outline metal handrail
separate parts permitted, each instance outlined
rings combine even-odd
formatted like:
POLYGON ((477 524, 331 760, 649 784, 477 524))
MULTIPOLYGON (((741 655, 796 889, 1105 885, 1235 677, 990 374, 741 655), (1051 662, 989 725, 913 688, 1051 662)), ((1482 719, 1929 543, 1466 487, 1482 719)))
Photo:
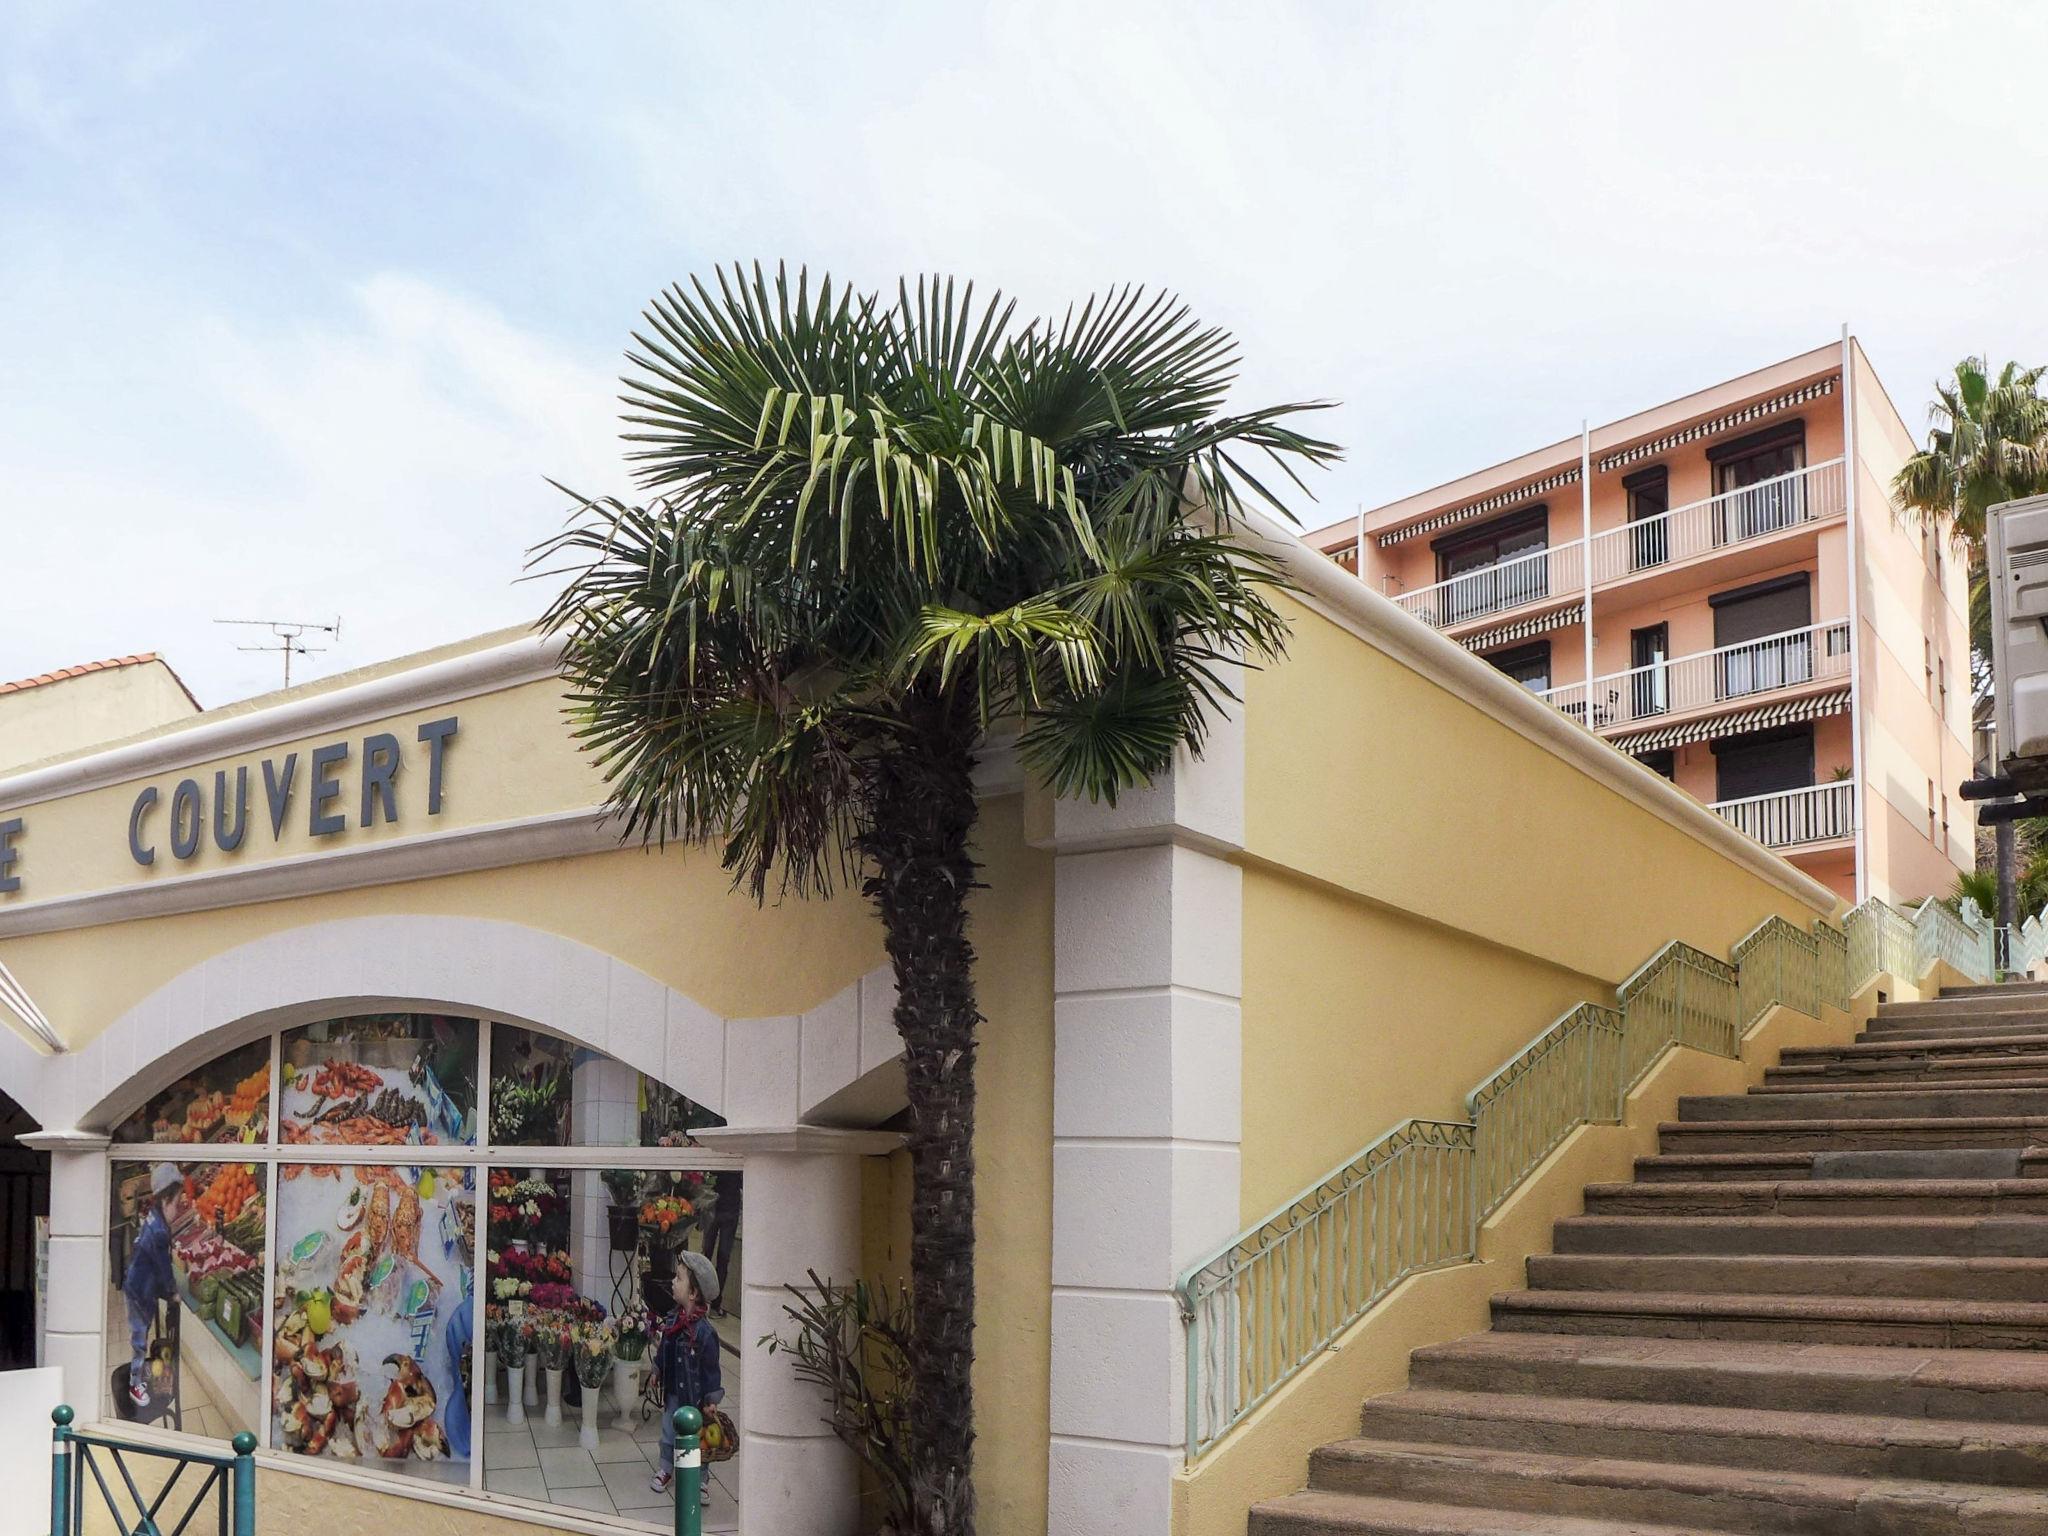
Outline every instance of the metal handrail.
POLYGON ((1589 683, 1571 682, 1538 692, 1538 696, 1568 716, 1599 730, 1773 695, 1781 691, 1846 677, 1848 668, 1848 622, 1838 619, 1802 626, 1781 632, 1597 675, 1589 683), (1586 720, 1587 698, 1592 698, 1592 719, 1586 720))
POLYGON ((1564 600, 1581 593, 1582 579, 1575 555, 1583 548, 1583 539, 1575 539, 1510 557, 1419 588, 1394 594, 1392 600, 1408 613, 1439 629, 1554 598, 1564 600))
POLYGON ((1624 523, 1593 534, 1589 552, 1593 582, 1597 586, 1794 527, 1827 519, 1847 511, 1844 459, 1837 457, 1645 518, 1624 523))
MULTIPOLYGON (((1727 1057, 1738 1055, 1745 995, 1740 969, 1688 945, 1669 943, 1618 987, 1614 1006, 1582 1002, 1566 1012, 1466 1096, 1467 1121, 1407 1120, 1185 1270, 1176 1287, 1186 1331, 1186 1449, 1190 1461, 1202 1455, 1403 1280, 1421 1272, 1473 1259, 1480 1225, 1579 1124, 1617 1121, 1629 1092, 1668 1050, 1682 1044, 1727 1057)), ((1847 1004, 1843 991, 1819 997, 1802 977, 1800 1002, 1847 1004)))

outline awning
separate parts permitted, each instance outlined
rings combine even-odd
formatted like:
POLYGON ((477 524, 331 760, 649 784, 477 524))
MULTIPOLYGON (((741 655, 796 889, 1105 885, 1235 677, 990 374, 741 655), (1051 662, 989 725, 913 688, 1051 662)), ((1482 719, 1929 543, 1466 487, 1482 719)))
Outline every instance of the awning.
POLYGON ((1603 473, 1658 455, 1672 448, 1748 425, 1778 412, 1796 407, 1833 393, 1839 374, 1726 413, 1604 455, 1598 460, 1598 469, 1603 473))
POLYGON ((1571 605, 1463 637, 1460 642, 1469 650, 1479 652, 1577 623, 1583 614, 1583 601, 1571 605))
POLYGON ((1552 490, 1578 482, 1581 468, 1574 464, 1547 476, 1376 535, 1375 542, 1378 547, 1385 548, 1428 533, 1485 516, 1495 511, 1533 500, 1552 490))
POLYGON ((1667 749, 1699 741, 1746 733, 1842 713, 1850 708, 1850 690, 1844 689, 1700 717, 1672 725, 1631 732, 1609 738, 1612 745, 1629 755, 1667 749))

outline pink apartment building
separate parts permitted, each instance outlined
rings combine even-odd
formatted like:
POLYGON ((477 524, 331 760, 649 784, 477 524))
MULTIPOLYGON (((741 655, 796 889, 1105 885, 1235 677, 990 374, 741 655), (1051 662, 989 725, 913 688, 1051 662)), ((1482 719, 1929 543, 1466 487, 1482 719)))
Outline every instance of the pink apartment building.
POLYGON ((1966 564, 1959 548, 1896 516, 1887 487, 1916 443, 1861 349, 1851 338, 1713 386, 1314 532, 1308 539, 1422 622, 1436 627, 1849 898, 1906 902, 1946 892, 1974 859, 1974 814, 1955 789, 1972 771, 1966 564))

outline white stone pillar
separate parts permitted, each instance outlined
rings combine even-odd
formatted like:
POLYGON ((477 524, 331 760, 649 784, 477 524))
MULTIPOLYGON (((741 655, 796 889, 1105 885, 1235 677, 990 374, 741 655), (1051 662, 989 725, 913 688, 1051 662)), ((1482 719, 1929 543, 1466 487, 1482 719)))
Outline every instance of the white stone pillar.
POLYGON ((831 1284, 844 1286, 860 1276, 861 1255, 861 1156, 887 1153, 901 1146, 903 1138, 892 1133, 799 1127, 765 1128, 728 1127, 695 1133, 706 1148, 742 1153, 743 1205, 740 1253, 728 1281, 739 1297, 742 1351, 731 1390, 742 1447, 737 1460, 741 1536, 851 1536, 858 1526, 856 1467, 852 1454, 833 1437, 819 1389, 799 1380, 788 1352, 769 1353, 757 1343, 767 1333, 787 1334, 787 1286, 809 1287, 811 1272, 831 1284))
POLYGON ((106 1261, 110 1212, 108 1136, 70 1130, 31 1133, 20 1138, 23 1145, 51 1155, 49 1266, 45 1315, 38 1320, 44 1365, 62 1368, 64 1400, 73 1406, 81 1422, 102 1418, 109 1370, 104 1334, 111 1293, 106 1261))
POLYGON ((1172 1481, 1185 1446, 1183 1326, 1173 1288, 1182 1270, 1231 1238, 1240 1227, 1242 879, 1232 855, 1243 843, 1243 734, 1239 720, 1217 721, 1202 761, 1182 757, 1168 777, 1112 807, 1062 802, 1053 806, 1051 845, 1055 853, 1055 1027, 1049 1527, 1065 1536, 1165 1536, 1171 1526, 1172 1481))

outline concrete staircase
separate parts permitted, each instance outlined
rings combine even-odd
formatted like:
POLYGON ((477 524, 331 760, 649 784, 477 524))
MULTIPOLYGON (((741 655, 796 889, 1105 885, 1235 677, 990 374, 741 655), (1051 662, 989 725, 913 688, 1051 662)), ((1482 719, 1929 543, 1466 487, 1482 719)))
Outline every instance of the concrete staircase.
POLYGON ((1526 1288, 1493 1299, 1493 1330, 1416 1352, 1408 1390, 1366 1402, 1358 1436, 1315 1452, 1307 1491, 1253 1509, 1250 1536, 1668 1536, 1712 1532, 1844 1536, 2048 1536, 2048 984, 1946 989, 1938 1001, 1885 1005, 1853 1046, 1791 1049, 1749 1095, 1685 1098, 1632 1183, 1589 1186, 1583 1215, 1556 1224, 1554 1253, 1529 1260, 1526 1288))

